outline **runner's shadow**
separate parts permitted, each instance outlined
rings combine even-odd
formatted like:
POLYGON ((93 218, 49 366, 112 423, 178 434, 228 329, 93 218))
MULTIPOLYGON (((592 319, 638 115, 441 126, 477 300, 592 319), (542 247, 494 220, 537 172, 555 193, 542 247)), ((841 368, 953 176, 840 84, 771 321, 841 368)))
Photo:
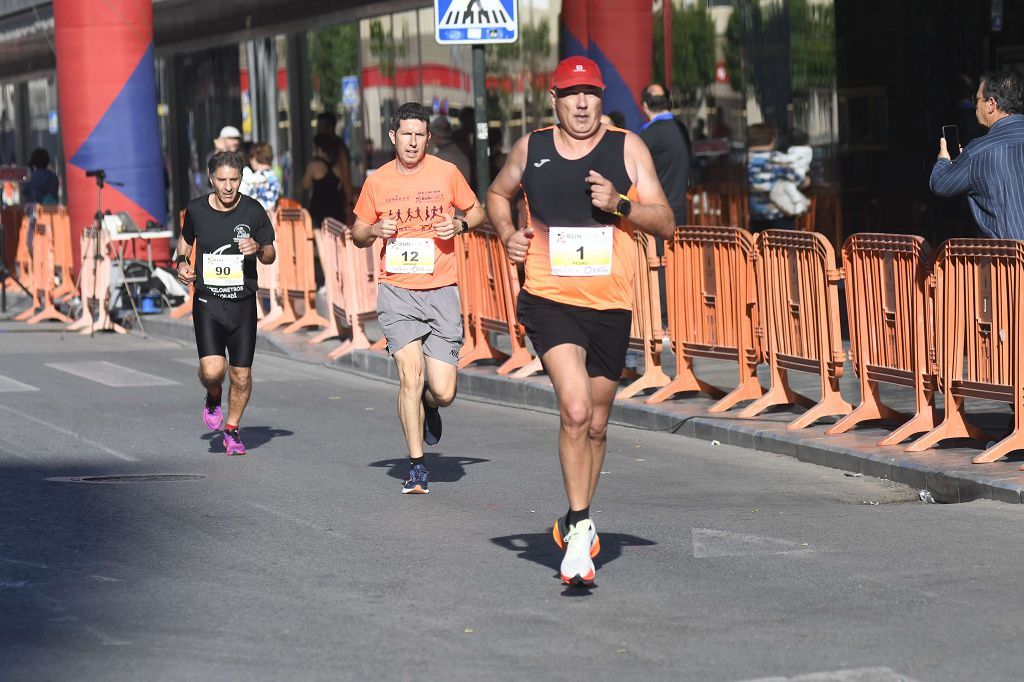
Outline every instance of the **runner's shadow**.
MULTIPOLYGON (((560 566, 564 553, 555 545, 550 532, 541 533, 523 534, 492 538, 492 542, 500 547, 518 553, 519 558, 531 561, 554 571, 554 578, 560 578, 560 566)), ((624 547, 653 546, 656 542, 628 534, 599 532, 601 548, 600 554, 594 559, 595 567, 599 568, 619 558, 624 547)), ((567 587, 562 596, 587 596, 591 594, 589 587, 567 587)))
MULTIPOLYGON (((239 431, 247 450, 254 450, 278 437, 288 437, 294 435, 293 431, 265 426, 242 426, 239 431)), ((202 439, 209 441, 209 453, 224 454, 223 437, 222 432, 211 432, 203 435, 202 439)))
MULTIPOLYGON (((489 462, 488 459, 465 457, 447 457, 435 452, 424 453, 425 465, 429 472, 430 481, 447 483, 461 480, 466 475, 465 466, 468 465, 489 462)), ((401 481, 405 481, 408 477, 409 465, 409 458, 382 460, 370 464, 368 466, 388 469, 388 475, 401 481)))

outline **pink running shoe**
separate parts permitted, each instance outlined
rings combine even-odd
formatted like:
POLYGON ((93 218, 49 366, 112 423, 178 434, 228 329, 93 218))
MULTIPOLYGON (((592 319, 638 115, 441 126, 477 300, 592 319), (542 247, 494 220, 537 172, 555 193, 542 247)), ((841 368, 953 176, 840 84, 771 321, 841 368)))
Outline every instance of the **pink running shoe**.
POLYGON ((238 430, 233 430, 231 431, 224 431, 224 440, 223 440, 227 455, 246 455, 246 449, 240 438, 238 430))
POLYGON ((207 395, 203 411, 203 420, 206 427, 212 431, 217 431, 221 429, 223 425, 223 415, 220 403, 213 403, 208 395, 207 395))

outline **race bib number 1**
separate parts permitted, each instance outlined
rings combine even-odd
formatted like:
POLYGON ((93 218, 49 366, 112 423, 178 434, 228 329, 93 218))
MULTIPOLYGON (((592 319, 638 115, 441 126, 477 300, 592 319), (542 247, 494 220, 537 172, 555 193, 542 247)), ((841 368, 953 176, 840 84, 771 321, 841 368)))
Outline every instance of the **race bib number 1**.
POLYGON ((576 228, 564 227, 549 227, 549 249, 551 273, 556 276, 603 276, 612 274, 613 234, 614 227, 610 226, 576 228))
POLYGON ((435 248, 433 239, 427 238, 397 238, 389 241, 386 249, 385 262, 386 271, 390 273, 406 273, 429 274, 434 272, 435 248))
POLYGON ((203 254, 203 280, 208 286, 229 287, 243 286, 243 255, 203 254))

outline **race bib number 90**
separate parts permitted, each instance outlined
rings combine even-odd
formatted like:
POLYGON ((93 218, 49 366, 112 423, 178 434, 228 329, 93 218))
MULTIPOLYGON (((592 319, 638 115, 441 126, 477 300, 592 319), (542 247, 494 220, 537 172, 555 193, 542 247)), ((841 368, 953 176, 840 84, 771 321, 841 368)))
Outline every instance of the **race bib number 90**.
POLYGON ((243 286, 243 255, 207 254, 203 255, 203 280, 208 286, 229 287, 243 286))
POLYGON ((549 227, 549 249, 551 273, 556 276, 603 276, 612 274, 613 234, 614 226, 583 227, 581 228, 549 227))
POLYGON ((395 238, 388 243, 385 256, 385 268, 388 273, 404 273, 427 274, 434 273, 435 247, 433 239, 425 238, 395 238))

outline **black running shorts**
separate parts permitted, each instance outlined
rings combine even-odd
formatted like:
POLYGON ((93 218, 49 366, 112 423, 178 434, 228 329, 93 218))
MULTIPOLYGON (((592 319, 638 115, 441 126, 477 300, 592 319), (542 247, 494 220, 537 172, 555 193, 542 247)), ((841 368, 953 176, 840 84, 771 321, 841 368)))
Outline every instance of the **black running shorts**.
POLYGON ((517 316, 520 323, 524 326, 537 354, 541 357, 553 347, 567 343, 582 347, 586 352, 586 367, 589 377, 601 376, 617 382, 624 368, 631 328, 632 312, 626 309, 598 310, 565 304, 538 297, 521 290, 517 302, 517 316))
POLYGON ((256 341, 256 296, 251 296, 241 299, 225 299, 201 293, 197 293, 193 306, 194 328, 199 357, 219 355, 223 357, 227 349, 230 367, 252 367, 256 341))

